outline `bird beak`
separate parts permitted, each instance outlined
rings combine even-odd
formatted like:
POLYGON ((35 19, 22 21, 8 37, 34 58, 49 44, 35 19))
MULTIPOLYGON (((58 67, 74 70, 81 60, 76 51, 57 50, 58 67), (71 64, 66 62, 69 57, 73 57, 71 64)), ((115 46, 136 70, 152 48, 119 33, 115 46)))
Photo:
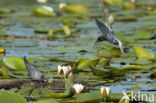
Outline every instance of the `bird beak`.
POLYGON ((124 56, 124 52, 122 44, 120 40, 118 40, 118 44, 121 51, 124 56))
POLYGON ((94 49, 96 47, 98 42, 96 41, 94 44, 94 49))

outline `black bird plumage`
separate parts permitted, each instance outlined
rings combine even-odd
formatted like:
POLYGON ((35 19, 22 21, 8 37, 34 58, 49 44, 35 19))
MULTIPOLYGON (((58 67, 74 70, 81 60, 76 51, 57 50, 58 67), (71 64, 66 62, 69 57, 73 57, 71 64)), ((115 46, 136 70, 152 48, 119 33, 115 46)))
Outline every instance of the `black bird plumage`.
POLYGON ((122 48, 122 43, 115 35, 112 29, 111 23, 110 25, 108 18, 107 20, 107 16, 106 19, 106 20, 108 27, 103 23, 97 19, 95 18, 96 23, 98 27, 102 33, 103 35, 97 38, 97 40, 95 44, 99 42, 106 41, 107 41, 114 44, 119 46, 122 53, 123 54, 124 54, 123 47, 122 48))
POLYGON ((30 75, 31 80, 35 80, 38 81, 46 79, 45 78, 42 72, 39 71, 35 69, 35 67, 28 62, 25 56, 24 56, 23 60, 24 58, 24 63, 28 72, 29 77, 30 75))

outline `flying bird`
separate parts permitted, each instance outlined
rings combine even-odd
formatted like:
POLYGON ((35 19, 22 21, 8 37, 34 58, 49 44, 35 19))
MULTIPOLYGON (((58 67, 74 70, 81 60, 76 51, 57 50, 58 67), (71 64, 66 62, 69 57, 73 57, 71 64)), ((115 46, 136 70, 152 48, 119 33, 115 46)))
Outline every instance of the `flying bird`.
POLYGON ((95 46, 96 46, 98 42, 107 41, 113 44, 118 45, 123 55, 124 53, 124 52, 123 48, 122 43, 115 35, 112 28, 111 23, 110 25, 109 21, 106 16, 105 16, 108 27, 103 23, 97 19, 95 18, 96 23, 98 27, 102 33, 103 35, 98 37, 94 45, 95 46))
POLYGON ((45 78, 43 74, 41 74, 43 73, 35 69, 35 67, 28 62, 25 56, 24 56, 23 60, 24 58, 24 63, 26 68, 28 72, 29 77, 30 75, 31 80, 38 81, 46 79, 45 78))

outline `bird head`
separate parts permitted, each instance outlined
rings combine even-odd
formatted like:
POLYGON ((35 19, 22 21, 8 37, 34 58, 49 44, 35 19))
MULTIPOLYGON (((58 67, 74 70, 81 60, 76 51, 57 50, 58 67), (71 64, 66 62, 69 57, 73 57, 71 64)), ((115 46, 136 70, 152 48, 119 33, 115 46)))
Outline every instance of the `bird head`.
POLYGON ((98 45, 96 44, 105 40, 105 37, 103 36, 99 36, 94 44, 94 48, 95 47, 98 45))
POLYGON ((122 42, 118 39, 116 38, 113 44, 114 44, 118 45, 123 55, 124 55, 124 50, 123 49, 122 42))

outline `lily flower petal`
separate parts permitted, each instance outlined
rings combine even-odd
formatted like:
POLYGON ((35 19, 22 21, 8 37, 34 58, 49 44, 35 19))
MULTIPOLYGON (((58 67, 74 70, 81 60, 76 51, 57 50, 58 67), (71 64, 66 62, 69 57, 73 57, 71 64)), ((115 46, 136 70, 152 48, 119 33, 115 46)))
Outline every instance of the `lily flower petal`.
POLYGON ((107 97, 108 96, 110 92, 110 88, 108 87, 101 87, 100 90, 101 94, 105 97, 107 97))
POLYGON ((74 84, 73 87, 74 93, 77 94, 81 93, 84 88, 84 85, 80 84, 74 84))

